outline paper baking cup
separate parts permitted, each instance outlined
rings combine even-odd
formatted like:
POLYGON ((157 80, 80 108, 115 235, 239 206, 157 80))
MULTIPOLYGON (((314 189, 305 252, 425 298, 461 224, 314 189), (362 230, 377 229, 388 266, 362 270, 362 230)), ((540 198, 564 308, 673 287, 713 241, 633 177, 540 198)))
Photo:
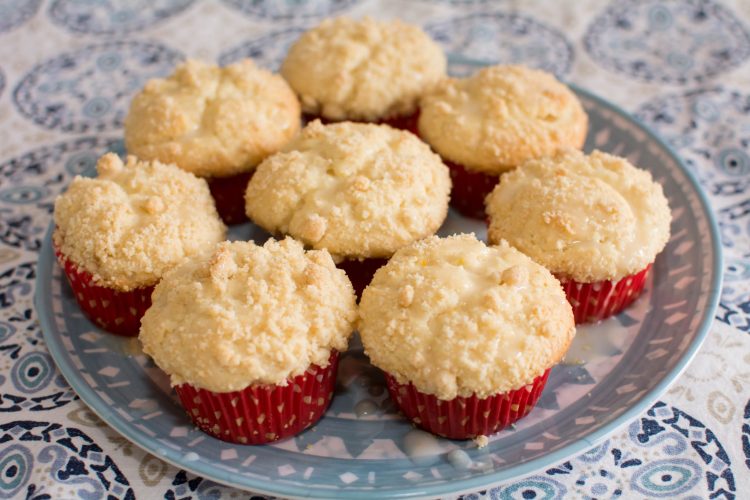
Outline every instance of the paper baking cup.
POLYGON ((227 225, 240 224, 248 221, 245 209, 245 193, 249 182, 254 172, 255 171, 251 171, 227 177, 220 177, 206 178, 211 194, 214 199, 218 214, 227 225))
POLYGON ((389 259, 379 258, 369 258, 361 261, 357 260, 345 260, 337 264, 338 268, 344 270, 349 278, 352 284, 358 300, 360 298, 363 291, 370 283, 376 271, 387 263, 389 259))
POLYGON ((650 263, 645 269, 635 274, 627 276, 617 281, 603 281, 591 283, 583 283, 570 280, 560 279, 561 284, 572 307, 576 324, 596 322, 618 313, 635 301, 642 292, 652 265, 650 263))
POLYGON ((418 136, 418 127, 419 111, 406 116, 399 116, 380 121, 381 124, 386 124, 392 127, 410 132, 418 136))
POLYGON ((485 206, 484 201, 486 197, 494 188, 498 184, 499 176, 490 175, 480 172, 473 172, 460 165, 444 160, 444 164, 448 165, 453 187, 452 188, 450 203, 455 208, 463 215, 469 217, 482 220, 486 220, 485 206))
POLYGON ((144 287, 125 292, 106 287, 96 285, 91 274, 81 269, 64 256, 55 247, 55 253, 73 291, 80 308, 91 321, 108 332, 124 336, 137 336, 140 328, 140 320, 151 305, 151 295, 155 286, 144 287))
POLYGON ((457 397, 449 401, 440 400, 436 396, 420 392, 411 384, 399 384, 392 375, 386 374, 387 385, 391 397, 398 405, 403 413, 416 425, 434 434, 451 439, 468 439, 483 435, 491 435, 518 420, 530 412, 538 400, 545 386, 550 370, 548 368, 543 374, 537 377, 529 384, 519 389, 481 399, 475 396, 467 397, 457 397))
POLYGON ((291 379, 286 386, 272 385, 249 386, 245 390, 223 393, 213 392, 186 384, 175 386, 175 390, 183 406, 196 426, 208 434, 225 441, 242 444, 261 444, 275 441, 296 435, 315 423, 321 418, 330 403, 335 385, 338 360, 338 353, 333 350, 327 368, 312 365, 302 374, 291 379))
POLYGON ((308 123, 314 120, 318 119, 324 124, 332 124, 339 123, 342 121, 349 121, 357 123, 368 123, 385 124, 395 128, 411 132, 416 135, 418 135, 418 123, 419 113, 417 112, 406 116, 399 116, 374 122, 369 122, 354 120, 332 120, 319 116, 307 114, 303 116, 304 123, 308 123))

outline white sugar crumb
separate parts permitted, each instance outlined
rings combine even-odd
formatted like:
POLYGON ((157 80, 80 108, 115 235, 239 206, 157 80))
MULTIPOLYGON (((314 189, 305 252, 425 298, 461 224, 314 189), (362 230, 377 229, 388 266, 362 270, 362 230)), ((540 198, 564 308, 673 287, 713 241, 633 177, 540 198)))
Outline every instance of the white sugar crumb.
POLYGON ((528 161, 516 170, 502 175, 501 181, 487 198, 487 211, 490 221, 488 236, 490 243, 504 239, 561 278, 587 283, 608 280, 616 280, 643 270, 666 245, 670 233, 671 213, 661 186, 653 180, 650 172, 633 167, 626 159, 597 151, 587 155, 568 148, 551 157, 528 161))
POLYGON ((355 190, 361 192, 367 191, 371 184, 371 182, 368 177, 362 176, 356 176, 352 182, 352 184, 355 190))
POLYGON ((275 234, 288 234, 313 248, 326 249, 338 259, 371 258, 388 258, 400 247, 430 235, 439 229, 446 217, 451 183, 448 169, 429 147, 412 134, 383 125, 348 123, 325 125, 315 119, 280 152, 266 159, 257 169, 246 190, 246 212, 255 223, 275 234))
POLYGON ((516 285, 521 285, 525 284, 528 278, 528 272, 524 267, 515 265, 508 268, 503 271, 501 277, 501 284, 516 285))
POLYGON ((372 363, 403 382, 409 381, 421 391, 444 400, 475 395, 481 398, 522 387, 561 360, 575 333, 572 310, 559 283, 548 271, 508 245, 487 246, 472 235, 457 235, 446 238, 430 237, 398 250, 386 265, 380 268, 363 294, 360 303, 359 332, 366 352, 372 363), (513 284, 500 282, 499 278, 510 268, 518 268, 509 272, 513 284))
POLYGON ((529 159, 552 154, 560 148, 569 147, 579 148, 583 146, 588 127, 588 118, 576 95, 551 74, 523 66, 497 65, 481 69, 468 78, 450 78, 443 80, 434 91, 424 96, 420 102, 419 133, 442 157, 476 171, 497 175, 514 168, 529 159))
POLYGON ((301 235, 304 239, 313 243, 319 242, 323 237, 327 228, 327 220, 316 214, 310 214, 301 229, 301 235))
POLYGON ((164 202, 160 197, 156 196, 150 196, 144 204, 144 207, 148 213, 153 215, 162 212, 165 208, 164 202))
POLYGON ((212 249, 216 244, 225 239, 226 229, 218 216, 206 182, 170 164, 137 160, 134 156, 129 156, 124 164, 116 154, 108 153, 101 157, 97 164, 98 177, 93 178, 75 177, 66 192, 56 199, 54 214, 56 229, 53 237, 55 244, 68 259, 91 274, 99 285, 124 290, 153 285, 167 272, 176 266, 212 249))
POLYGON ((176 164, 188 171, 204 177, 223 177, 250 171, 266 157, 280 149, 299 131, 301 108, 296 96, 284 79, 258 66, 248 58, 223 68, 196 60, 189 60, 179 65, 170 77, 150 80, 133 99, 125 123, 125 139, 127 150, 143 159, 152 159, 176 164))
POLYGON ((403 307, 408 307, 412 303, 414 295, 414 288, 410 285, 405 285, 401 290, 399 297, 399 304, 403 307))
POLYGON ((360 20, 340 18, 326 20, 302 34, 290 48, 280 70, 282 74, 299 95, 305 112, 335 120, 373 121, 398 115, 409 115, 415 111, 420 96, 431 89, 445 76, 446 59, 442 50, 420 27, 397 20, 381 21, 366 17, 360 20))
POLYGON ((345 351, 357 317, 354 291, 345 273, 337 268, 326 251, 305 251, 300 242, 288 238, 282 241, 270 240, 261 246, 248 242, 222 242, 211 254, 198 258, 170 272, 154 290, 152 306, 143 317, 140 337, 144 351, 171 377, 173 384, 187 382, 210 391, 223 392, 241 390, 252 384, 283 384, 290 377, 304 373, 310 365, 327 366, 331 351, 345 351))
POLYGON ((472 439, 477 446, 477 448, 481 449, 487 446, 489 442, 489 440, 487 436, 483 435, 479 435, 472 439))

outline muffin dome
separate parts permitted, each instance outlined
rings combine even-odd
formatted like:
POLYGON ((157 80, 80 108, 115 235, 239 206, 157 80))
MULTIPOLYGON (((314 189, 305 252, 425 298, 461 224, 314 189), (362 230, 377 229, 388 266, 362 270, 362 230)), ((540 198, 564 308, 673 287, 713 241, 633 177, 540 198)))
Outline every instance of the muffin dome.
POLYGON ((256 223, 271 232, 291 235, 313 248, 325 248, 337 258, 389 257, 400 247, 432 234, 440 227, 447 214, 450 185, 448 170, 437 155, 412 134, 383 125, 348 123, 325 125, 315 120, 280 152, 266 159, 258 168, 247 188, 246 197, 247 214, 256 223))
POLYGON ((575 333, 572 312, 559 283, 548 271, 505 243, 490 248, 471 235, 459 235, 443 239, 431 237, 399 250, 384 267, 379 269, 361 298, 359 330, 366 353, 374 364, 396 378, 402 385, 410 382, 421 392, 434 395, 443 400, 475 395, 480 398, 522 387, 561 360, 575 333))
POLYGON ((316 27, 304 33, 291 47, 281 67, 281 73, 300 97, 304 112, 333 120, 373 121, 413 113, 421 95, 445 76, 446 59, 440 47, 420 28, 397 20, 384 22, 367 18, 357 21, 347 18, 327 19, 316 27))
POLYGON ((671 216, 668 204, 660 185, 654 182, 650 173, 635 167, 625 159, 597 151, 588 156, 578 151, 568 150, 555 156, 529 161, 516 170, 503 175, 500 182, 487 199, 487 212, 490 218, 489 241, 496 242, 504 239, 558 276, 582 282, 615 280, 640 271, 652 263, 669 239, 671 216))
POLYGON ((305 251, 300 243, 291 239, 280 241, 269 240, 263 247, 250 242, 223 242, 210 255, 195 259, 169 273, 155 289, 152 306, 144 316, 139 337, 147 354, 170 376, 173 385, 185 383, 215 392, 239 391, 253 384, 285 385, 288 378, 302 374, 311 364, 326 367, 332 350, 345 351, 356 319, 355 296, 345 273, 337 269, 327 251, 305 251))
POLYGON ((469 78, 444 80, 434 91, 423 98, 420 105, 419 134, 445 159, 464 166, 469 170, 495 175, 511 169, 530 159, 552 154, 561 147, 582 147, 587 133, 588 118, 574 93, 550 74, 522 66, 497 65, 481 69, 469 78))
POLYGON ((56 246, 65 257, 90 274, 97 285, 124 291, 155 284, 168 270, 208 250, 225 238, 226 228, 219 219, 205 181, 172 165, 167 165, 156 162, 142 162, 129 155, 125 164, 116 154, 108 153, 99 159, 97 166, 98 176, 94 178, 76 177, 65 192, 55 202, 54 217, 56 228, 53 238, 56 246))
POLYGON ((296 96, 281 77, 258 67, 249 58, 222 68, 211 64, 190 60, 178 66, 173 74, 167 78, 150 80, 142 91, 134 97, 125 122, 125 141, 128 152, 144 159, 153 159, 176 164, 183 169, 203 177, 226 177, 251 170, 267 156, 280 148, 298 132, 300 125, 300 108, 296 96))

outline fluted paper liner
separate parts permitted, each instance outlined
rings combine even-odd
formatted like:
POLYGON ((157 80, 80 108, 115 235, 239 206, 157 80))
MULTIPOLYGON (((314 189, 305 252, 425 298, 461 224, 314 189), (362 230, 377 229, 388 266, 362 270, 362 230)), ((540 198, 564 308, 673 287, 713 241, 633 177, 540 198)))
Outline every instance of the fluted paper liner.
POLYGON ((405 416, 418 426, 434 434, 452 439, 468 439, 483 435, 487 436, 497 432, 529 413, 539 398, 545 386, 550 370, 549 369, 525 386, 518 389, 480 399, 476 396, 466 397, 457 397, 451 400, 440 400, 436 396, 420 392, 411 383, 401 384, 393 377, 386 373, 387 386, 391 397, 398 405, 405 416))
POLYGON ((255 171, 241 173, 227 177, 220 177, 206 178, 211 194, 213 198, 219 215, 224 222, 228 225, 240 224, 249 221, 245 211, 245 193, 249 182, 255 171))
POLYGON ((88 318, 99 327, 111 333, 123 336, 137 336, 140 328, 140 320, 151 305, 151 295, 155 286, 144 287, 125 292, 95 284, 92 275, 69 260, 55 247, 55 253, 59 263, 63 270, 81 309, 88 318))
POLYGON ((573 310, 576 324, 596 322, 618 313, 635 301, 642 292, 652 265, 650 263, 644 270, 616 281, 603 281, 591 283, 583 283, 571 280, 559 279, 573 310))
POLYGON ((338 360, 338 352, 332 351, 328 366, 323 368, 313 364, 302 374, 290 379, 286 386, 274 385, 253 385, 239 391, 219 393, 195 387, 188 383, 175 386, 175 390, 183 406, 195 425, 204 432, 225 441, 242 444, 263 444, 294 436, 318 421, 329 406, 335 385, 338 360))

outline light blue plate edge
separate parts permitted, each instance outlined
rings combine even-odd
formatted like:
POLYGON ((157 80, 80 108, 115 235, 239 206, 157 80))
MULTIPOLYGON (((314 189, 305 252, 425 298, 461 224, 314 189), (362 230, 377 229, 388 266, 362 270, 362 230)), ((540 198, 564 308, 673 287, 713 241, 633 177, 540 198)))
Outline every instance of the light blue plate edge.
MULTIPOLYGON (((578 94, 618 114, 646 132, 679 166, 696 192, 709 223, 713 256, 713 279, 703 319, 698 327, 698 333, 684 355, 656 386, 622 414, 590 435, 551 453, 508 469, 483 476, 454 481, 450 484, 383 491, 390 498, 409 498, 434 497, 484 489, 509 480, 520 478, 584 452, 639 415, 661 396, 686 368, 696 354, 709 333, 720 298, 723 279, 723 256, 718 227, 709 200, 696 178, 672 148, 648 126, 618 106, 574 84, 567 84, 578 94)), ((241 482, 233 480, 236 476, 216 468, 195 467, 184 461, 181 453, 157 446, 153 439, 133 429, 118 415, 109 410, 106 403, 81 379, 73 366, 63 362, 67 354, 59 338, 52 333, 54 329, 47 315, 38 314, 46 345, 64 377, 85 404, 114 430, 147 452, 177 467, 222 484, 257 493, 302 498, 332 498, 362 499, 380 496, 378 491, 353 491, 345 489, 329 489, 314 492, 301 487, 279 484, 272 488, 267 487, 268 482, 247 478, 241 482)), ((42 277, 51 275, 55 260, 52 253, 51 238, 54 227, 53 222, 48 230, 40 253, 36 278, 34 302, 38 311, 51 311, 51 305, 41 291, 42 277)))

